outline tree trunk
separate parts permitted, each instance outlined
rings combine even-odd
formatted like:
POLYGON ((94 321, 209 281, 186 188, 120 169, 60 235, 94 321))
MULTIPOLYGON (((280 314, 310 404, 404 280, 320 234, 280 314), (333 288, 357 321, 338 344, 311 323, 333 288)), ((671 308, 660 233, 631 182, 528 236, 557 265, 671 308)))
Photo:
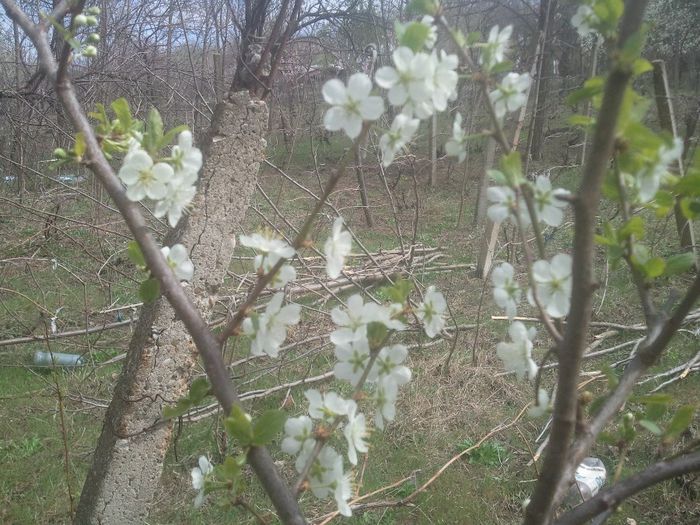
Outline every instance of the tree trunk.
MULTIPOLYGON (((112 524, 143 523, 160 480, 164 458, 171 442, 172 424, 158 424, 164 405, 173 403, 186 393, 197 357, 195 348, 183 324, 177 320, 167 300, 162 299, 143 308, 130 346, 126 363, 116 386, 80 500, 76 520, 80 524, 112 524)), ((242 92, 217 105, 209 132, 204 142, 205 163, 193 210, 185 225, 170 233, 168 245, 177 239, 189 248, 196 272, 188 291, 205 317, 211 314, 214 299, 223 282, 232 257, 237 227, 242 221, 255 187, 259 165, 266 145, 264 138, 267 120, 267 108, 264 102, 251 100, 247 92, 242 92)))
POLYGON ((547 115, 549 80, 553 73, 552 63, 553 59, 550 23, 554 16, 557 6, 556 0, 549 0, 540 4, 540 14, 539 27, 544 36, 540 50, 538 70, 538 76, 534 93, 534 101, 535 107, 533 117, 533 125, 530 140, 531 144, 529 152, 533 160, 542 160, 544 140, 544 131, 547 115))

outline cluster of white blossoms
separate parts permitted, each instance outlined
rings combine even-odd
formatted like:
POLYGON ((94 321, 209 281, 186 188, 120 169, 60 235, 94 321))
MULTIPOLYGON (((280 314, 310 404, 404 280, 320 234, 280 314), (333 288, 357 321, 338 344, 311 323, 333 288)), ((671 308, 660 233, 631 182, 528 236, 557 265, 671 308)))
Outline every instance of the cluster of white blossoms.
MULTIPOLYGON (((398 47, 392 54, 392 65, 380 67, 375 74, 376 85, 387 91, 388 103, 393 106, 401 107, 401 111, 394 119, 389 130, 380 138, 379 145, 384 167, 389 166, 399 151, 410 143, 418 128, 420 120, 428 118, 435 112, 446 111, 448 102, 456 98, 458 78, 457 69, 459 61, 456 55, 432 50, 438 37, 432 16, 425 16, 418 22, 412 23, 427 26, 427 35, 423 44, 423 50, 416 51, 404 46, 398 47)), ((337 79, 330 80, 324 84, 322 91, 325 101, 331 106, 324 115, 324 126, 331 131, 343 130, 349 138, 354 139, 360 135, 363 123, 377 120, 383 115, 385 106, 382 97, 371 94, 373 85, 370 77, 362 73, 355 73, 348 80, 347 85, 337 79)), ((410 25, 397 24, 397 35, 400 39, 410 25)))
POLYGON ((214 468, 206 456, 200 456, 198 460, 198 467, 194 467, 191 472, 191 477, 193 488, 198 491, 197 495, 194 502, 195 507, 201 506, 204 500, 205 494, 205 482, 208 476, 213 472, 214 468))
MULTIPOLYGON (((118 173, 118 177, 126 187, 126 196, 130 201, 139 202, 148 199, 155 203, 154 216, 161 217, 167 215, 170 226, 175 227, 196 193, 196 183, 202 164, 202 155, 200 150, 193 146, 192 137, 190 131, 182 131, 178 137, 178 144, 172 147, 171 156, 155 161, 141 145, 143 137, 140 133, 129 139, 129 148, 118 173)), ((181 243, 170 247, 162 247, 161 251, 171 269, 179 280, 189 281, 193 278, 194 268, 186 248, 181 243)))
POLYGON ((513 26, 509 25, 501 30, 498 25, 491 28, 486 44, 481 44, 481 52, 479 58, 479 63, 486 71, 490 71, 496 66, 505 60, 505 52, 507 51, 510 39, 512 34, 513 26))
POLYGON ((159 218, 167 215, 170 226, 175 227, 197 192, 195 187, 202 164, 202 152, 193 145, 192 133, 183 130, 178 137, 178 144, 173 146, 170 158, 154 160, 142 146, 139 140, 133 138, 128 152, 118 173, 120 179, 126 187, 127 199, 138 202, 148 199, 155 202, 154 215, 159 218))
POLYGON ((597 34, 597 30, 593 28, 601 21, 592 8, 592 7, 586 4, 582 4, 572 18, 571 22, 581 38, 584 39, 591 35, 597 34))
MULTIPOLYGON (((552 188, 550 178, 544 175, 538 175, 534 184, 527 183, 532 191, 537 221, 553 227, 561 226, 564 216, 564 209, 567 205, 570 191, 560 188, 552 188)), ((506 186, 492 186, 487 189, 487 199, 494 204, 490 204, 487 213, 490 219, 495 222, 501 222, 510 218, 516 225, 519 221, 524 226, 531 224, 532 220, 522 196, 518 195, 520 188, 516 189, 506 186)))
MULTIPOLYGON (((386 421, 393 421, 396 411, 395 407, 399 387, 408 383, 413 375, 405 363, 408 356, 407 346, 400 344, 386 344, 391 334, 405 329, 405 323, 400 319, 405 308, 400 304, 382 305, 372 302, 365 303, 360 294, 349 297, 346 307, 335 307, 330 314, 336 326, 330 337, 335 346, 336 363, 334 369, 336 379, 349 382, 357 393, 367 385, 370 391, 368 397, 358 396, 371 402, 375 407, 374 426, 383 430, 386 421), (372 341, 372 334, 377 325, 382 325, 383 341, 372 341)), ((355 400, 344 398, 332 390, 322 393, 315 389, 309 389, 304 394, 309 403, 308 414, 286 420, 282 450, 296 456, 295 467, 299 473, 308 472, 309 487, 314 495, 322 500, 333 496, 342 515, 351 516, 351 510, 347 502, 351 495, 351 476, 344 470, 343 457, 329 443, 328 429, 341 427, 347 447, 347 458, 352 465, 357 465, 359 453, 365 453, 369 450, 366 440, 369 434, 366 417, 361 413, 355 400)), ((416 314, 423 324, 426 334, 431 338, 437 336, 444 327, 445 298, 431 286, 426 292, 424 300, 416 309, 416 314)))
POLYGON ((527 92, 531 83, 531 79, 528 73, 522 74, 511 72, 504 77, 499 85, 494 90, 489 93, 489 98, 493 106, 496 117, 500 120, 505 116, 507 112, 513 112, 519 110, 527 101, 527 92))
MULTIPOLYGON (((507 113, 519 110, 527 101, 527 95, 531 82, 529 74, 520 74, 510 71, 496 86, 489 94, 489 100, 493 108, 496 117, 500 122, 507 113)), ((498 65, 504 62, 513 28, 509 25, 501 30, 498 25, 491 28, 487 42, 477 45, 481 50, 479 57, 479 63, 485 72, 489 73, 498 65)), ((468 136, 462 126, 462 116, 458 113, 455 117, 452 136, 445 145, 447 155, 457 157, 460 163, 466 158, 466 151, 468 136)))
POLYGON ((640 203, 646 203, 652 200, 655 196, 668 173, 670 167, 682 157, 683 149, 683 141, 679 138, 674 138, 671 145, 662 144, 658 149, 656 158, 634 178, 638 199, 640 203))
MULTIPOLYGON (((272 298, 262 313, 255 313, 245 319, 242 325, 243 333, 252 338, 251 351, 253 355, 267 355, 273 358, 278 358, 279 349, 287 335, 287 327, 299 324, 301 307, 297 304, 290 304, 283 306, 284 292, 277 292, 272 298)), ((254 259, 254 269, 259 276, 267 275, 282 261, 290 259, 296 255, 296 250, 284 240, 276 238, 270 231, 240 236, 240 243, 245 246, 254 249, 258 252, 254 259)), ((343 228, 344 220, 339 216, 333 224, 332 231, 325 244, 326 271, 330 278, 338 278, 352 247, 352 239, 350 233, 343 228)), ((268 286, 273 289, 281 289, 296 278, 296 271, 291 264, 281 264, 269 280, 268 286)))

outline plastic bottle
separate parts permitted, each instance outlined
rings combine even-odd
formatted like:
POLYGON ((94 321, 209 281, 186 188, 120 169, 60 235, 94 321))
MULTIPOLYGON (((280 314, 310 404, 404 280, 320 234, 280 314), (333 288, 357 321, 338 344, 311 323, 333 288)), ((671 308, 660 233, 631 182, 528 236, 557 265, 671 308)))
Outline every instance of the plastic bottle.
POLYGON ((607 473, 606 469, 603 463, 599 458, 591 457, 586 457, 577 468, 575 472, 575 482, 570 488, 565 502, 571 505, 577 505, 594 497, 599 491, 606 481, 607 473))
POLYGON ((84 362, 83 357, 77 354, 37 351, 34 355, 34 362, 35 366, 48 367, 54 366, 65 367, 83 366, 84 362))

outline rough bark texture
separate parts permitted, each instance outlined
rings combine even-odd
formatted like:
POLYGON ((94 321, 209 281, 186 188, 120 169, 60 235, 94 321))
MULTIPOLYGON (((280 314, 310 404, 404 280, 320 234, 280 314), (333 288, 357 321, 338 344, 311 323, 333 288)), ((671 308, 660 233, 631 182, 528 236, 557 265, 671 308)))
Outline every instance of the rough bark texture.
MULTIPOLYGON (((130 345, 127 361, 115 389, 82 494, 76 518, 78 524, 119 524, 144 522, 160 479, 164 457, 171 442, 172 424, 158 424, 164 404, 176 401, 186 393, 197 357, 195 347, 182 323, 177 320, 168 302, 162 299, 152 305, 144 307, 130 345)), ((169 235, 168 245, 176 239, 190 249, 196 275, 187 290, 206 318, 211 312, 211 300, 223 283, 233 252, 236 229, 243 219, 255 187, 259 165, 264 153, 267 108, 264 102, 251 101, 247 91, 230 95, 229 100, 217 105, 211 127, 203 146, 205 161, 192 213, 183 227, 169 235)))

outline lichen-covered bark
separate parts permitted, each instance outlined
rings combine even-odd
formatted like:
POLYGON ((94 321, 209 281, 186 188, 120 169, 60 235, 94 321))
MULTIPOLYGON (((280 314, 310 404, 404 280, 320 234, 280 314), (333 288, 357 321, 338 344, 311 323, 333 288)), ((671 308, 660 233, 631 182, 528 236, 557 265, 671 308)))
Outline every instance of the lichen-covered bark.
MULTIPOLYGON (((197 357, 195 348, 182 323, 178 321, 166 300, 162 299, 143 308, 130 346, 126 363, 115 389, 82 494, 76 518, 78 524, 123 524, 144 522, 161 476, 163 461, 171 440, 172 424, 159 424, 163 406, 185 395, 197 357)), ((236 229, 243 219, 255 187, 259 165, 264 153, 267 108, 264 102, 250 100, 248 92, 239 92, 217 105, 211 127, 203 145, 205 161, 193 210, 184 226, 170 233, 167 245, 177 240, 190 249, 196 273, 188 291, 206 319, 211 313, 212 300, 223 283, 233 252, 236 229)))

